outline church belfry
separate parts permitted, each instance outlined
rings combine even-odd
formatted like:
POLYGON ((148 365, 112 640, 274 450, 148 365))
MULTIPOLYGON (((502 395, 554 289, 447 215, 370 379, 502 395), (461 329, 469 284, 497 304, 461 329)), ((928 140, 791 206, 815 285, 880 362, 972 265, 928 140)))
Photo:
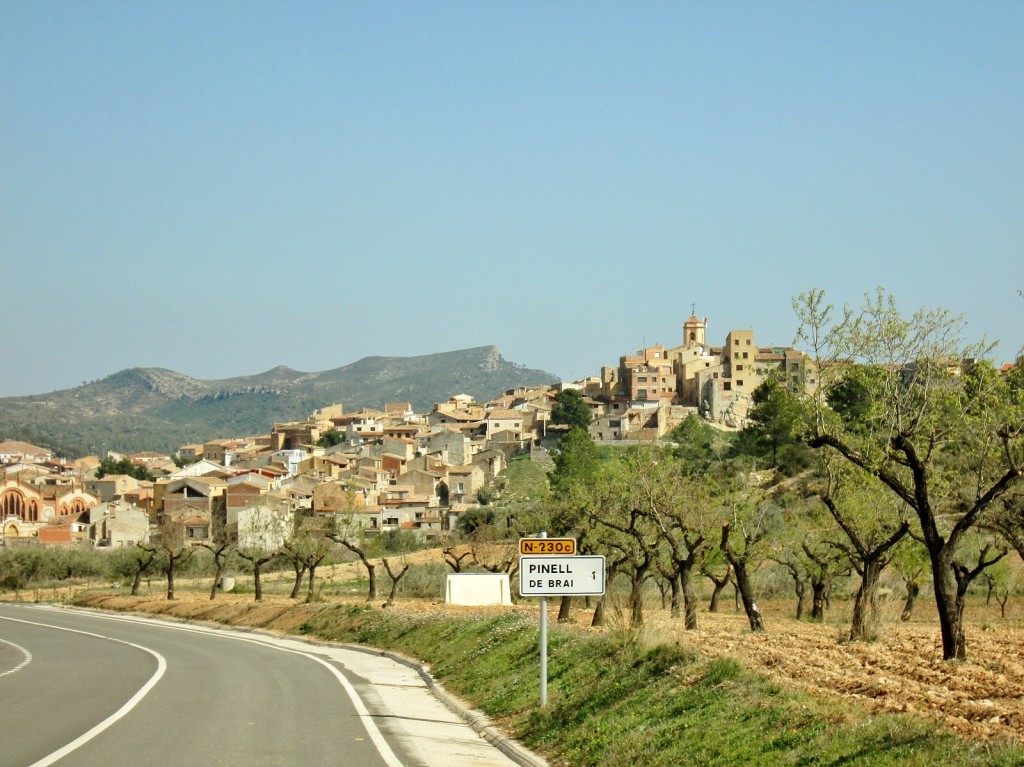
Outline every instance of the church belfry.
POLYGON ((705 332, 707 323, 706 319, 703 320, 697 317, 695 312, 684 322, 684 346, 694 345, 701 346, 705 345, 705 332))

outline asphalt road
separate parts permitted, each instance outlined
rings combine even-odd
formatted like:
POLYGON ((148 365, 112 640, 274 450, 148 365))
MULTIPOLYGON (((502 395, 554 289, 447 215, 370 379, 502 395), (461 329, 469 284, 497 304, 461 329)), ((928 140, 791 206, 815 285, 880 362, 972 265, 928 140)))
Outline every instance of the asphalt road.
POLYGON ((285 765, 373 767, 509 767, 515 763, 480 737, 429 694, 414 670, 368 653, 309 645, 299 641, 129 617, 19 604, 0 604, 0 764, 4 767, 116 767, 120 765, 278 767, 285 765))

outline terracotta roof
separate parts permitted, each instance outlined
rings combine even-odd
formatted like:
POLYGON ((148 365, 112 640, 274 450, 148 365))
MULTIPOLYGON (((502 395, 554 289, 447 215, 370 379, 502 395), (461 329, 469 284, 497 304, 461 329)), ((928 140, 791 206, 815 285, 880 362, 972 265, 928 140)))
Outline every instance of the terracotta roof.
POLYGON ((442 416, 456 421, 465 422, 480 421, 480 413, 472 413, 462 410, 454 410, 445 412, 438 411, 436 415, 442 416))
POLYGON ((487 420, 522 420, 523 416, 523 412, 506 409, 498 409, 496 408, 487 415, 487 420))
POLYGON ((46 455, 50 455, 51 451, 28 443, 14 440, 6 440, 0 443, 0 454, 46 455))

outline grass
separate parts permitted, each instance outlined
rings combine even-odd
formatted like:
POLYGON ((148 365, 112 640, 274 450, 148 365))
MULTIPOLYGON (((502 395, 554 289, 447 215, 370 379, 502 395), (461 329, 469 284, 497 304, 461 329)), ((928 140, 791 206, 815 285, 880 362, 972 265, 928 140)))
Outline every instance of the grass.
POLYGON ((502 472, 501 476, 508 481, 508 490, 523 498, 541 498, 545 494, 548 480, 546 471, 538 464, 533 462, 528 455, 521 455, 513 458, 502 472))
POLYGON ((433 674, 452 692, 469 700, 512 731, 525 744, 547 755, 554 763, 582 767, 623 763, 635 767, 675 767, 679 765, 896 765, 906 767, 941 764, 1001 766, 1024 764, 1024 750, 1007 744, 971 743, 943 731, 934 723, 908 715, 874 715, 842 702, 826 700, 787 690, 727 657, 706 660, 682 644, 647 643, 642 632, 589 633, 572 627, 552 627, 549 634, 549 704, 539 708, 538 626, 521 612, 480 619, 451 615, 424 615, 364 607, 338 606, 318 612, 298 628, 304 634, 398 650, 431 663, 433 674))

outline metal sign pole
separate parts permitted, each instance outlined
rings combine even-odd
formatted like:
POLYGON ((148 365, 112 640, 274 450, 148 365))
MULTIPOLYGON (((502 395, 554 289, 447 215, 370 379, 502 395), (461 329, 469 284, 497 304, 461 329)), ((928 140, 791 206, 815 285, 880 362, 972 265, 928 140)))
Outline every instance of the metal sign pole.
MULTIPOLYGON (((548 618, 547 603, 547 598, 543 595, 540 599, 540 706, 545 707, 547 703, 547 623, 548 618)), ((541 531, 540 537, 544 538, 548 537, 546 531, 541 531)))
POLYGON ((520 538, 519 581, 519 594, 523 597, 539 597, 540 609, 540 633, 539 644, 540 666, 540 707, 547 705, 547 688, 548 620, 547 597, 559 595, 603 595, 605 591, 605 556, 577 556, 576 540, 572 538, 560 538, 548 539, 546 531, 541 531, 538 538, 520 538))

